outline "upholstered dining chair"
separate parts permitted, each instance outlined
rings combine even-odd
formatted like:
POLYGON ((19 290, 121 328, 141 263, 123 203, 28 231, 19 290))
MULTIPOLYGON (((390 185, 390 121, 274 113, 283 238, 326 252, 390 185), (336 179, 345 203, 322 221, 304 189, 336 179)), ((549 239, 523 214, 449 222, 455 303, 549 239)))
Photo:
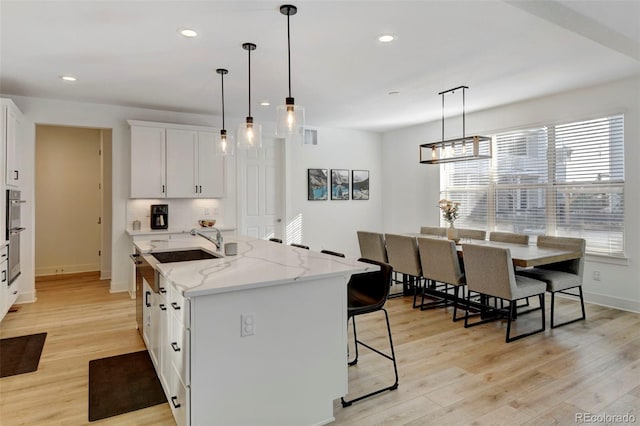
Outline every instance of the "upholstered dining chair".
MULTIPOLYGON (((515 244, 528 245, 529 243, 529 235, 525 234, 514 233, 506 232, 494 232, 489 233, 489 240, 496 242, 502 242, 515 244)), ((529 306, 529 300, 530 299, 526 298, 526 302, 523 306, 529 306)), ((522 268, 516 266, 516 272, 522 268)))
POLYGON ((365 231, 357 231, 357 235, 358 239, 361 257, 363 258, 386 263, 388 260, 385 244, 384 235, 380 233, 365 231))
POLYGON ((459 298, 459 289, 465 285, 465 275, 462 271, 460 265, 460 261, 454 241, 429 238, 417 238, 422 271, 422 275, 428 282, 431 281, 433 285, 424 284, 421 303, 420 307, 422 311, 431 307, 445 306, 452 302, 454 307, 453 316, 453 321, 462 320, 464 317, 457 318, 457 310, 459 298), (432 296, 439 300, 425 304, 425 294, 432 296), (436 283, 443 283, 445 286, 444 291, 439 291, 436 283), (449 284, 454 288, 453 299, 448 291, 449 284))
POLYGON ((539 236, 537 240, 537 246, 543 248, 553 248, 570 250, 582 253, 580 258, 540 266, 533 268, 519 270, 517 274, 543 281, 547 285, 546 290, 551 293, 551 329, 578 321, 586 319, 582 287, 583 280, 584 258, 586 243, 585 239, 568 237, 543 236, 539 236), (555 297, 556 293, 566 294, 579 297, 581 308, 581 316, 577 318, 557 324, 554 323, 555 297), (578 294, 568 291, 577 288, 578 294))
POLYGON ((500 318, 501 310, 493 307, 488 309, 499 315, 489 318, 485 318, 471 324, 469 322, 470 298, 472 292, 501 299, 510 302, 506 314, 508 320, 505 340, 507 343, 545 330, 545 297, 546 284, 539 280, 515 274, 509 249, 470 244, 463 244, 462 248, 468 292, 467 297, 465 316, 465 328, 489 322, 500 318), (519 315, 529 312, 540 309, 541 315, 541 328, 512 337, 511 332, 512 321, 519 315), (517 301, 529 297, 538 296, 540 304, 539 308, 532 309, 525 312, 517 313, 517 301))
POLYGON ((420 234, 423 234, 437 236, 442 236, 442 237, 446 236, 446 228, 442 227, 421 226, 420 230, 420 234))
MULTIPOLYGON (((418 307, 417 302, 417 298, 423 283, 419 252, 416 238, 412 236, 395 234, 385 234, 385 240, 388 258, 388 262, 393 268, 395 273, 402 274, 403 294, 406 294, 412 290, 414 298, 413 303, 414 308, 418 307)), ((395 294, 392 296, 398 296, 402 294, 395 294)))
POLYGON ((482 230, 469 229, 463 228, 457 228, 458 232, 458 237, 461 239, 484 240, 486 239, 486 231, 482 230))
POLYGON ((526 245, 529 244, 529 235, 525 234, 514 233, 506 232, 491 232, 489 235, 489 241, 501 242, 526 245))
POLYGON ((360 257, 360 261, 380 266, 379 271, 361 273, 352 275, 347 285, 348 303, 347 307, 348 319, 352 320, 355 351, 355 358, 347 363, 351 366, 357 364, 359 352, 358 347, 363 346, 391 361, 393 365, 395 377, 394 383, 350 400, 341 399, 342 406, 346 407, 357 401, 383 392, 398 389, 398 374, 394 349, 388 313, 384 307, 389 294, 391 277, 393 269, 389 264, 360 257), (390 355, 379 350, 359 340, 357 336, 356 321, 357 316, 373 313, 378 311, 384 312, 390 349, 390 355))

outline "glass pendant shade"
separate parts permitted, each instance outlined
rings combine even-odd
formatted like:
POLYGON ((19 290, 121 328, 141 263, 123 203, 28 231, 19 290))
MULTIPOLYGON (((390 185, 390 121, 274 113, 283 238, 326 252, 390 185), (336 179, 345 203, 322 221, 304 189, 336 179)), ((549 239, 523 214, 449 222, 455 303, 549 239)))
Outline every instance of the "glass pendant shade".
POLYGON ((247 117, 245 122, 240 124, 238 128, 237 141, 239 150, 259 149, 262 145, 262 128, 260 124, 255 124, 252 117, 247 117))
POLYGON ((277 118, 277 122, 276 135, 287 138, 298 138, 302 139, 304 132, 305 114, 304 107, 300 105, 295 105, 292 98, 287 98, 287 104, 276 106, 277 118))
POLYGON ((226 130, 222 129, 219 136, 218 140, 216 144, 216 153, 223 155, 234 155, 234 145, 233 136, 228 134, 226 130))

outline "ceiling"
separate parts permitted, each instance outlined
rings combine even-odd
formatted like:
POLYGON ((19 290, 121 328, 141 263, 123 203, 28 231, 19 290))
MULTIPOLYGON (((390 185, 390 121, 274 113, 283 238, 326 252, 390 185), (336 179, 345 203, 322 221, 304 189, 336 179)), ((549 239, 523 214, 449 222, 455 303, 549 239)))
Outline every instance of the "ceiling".
MULTIPOLYGON (((291 17, 292 91, 297 103, 306 107, 307 125, 369 130, 379 132, 441 118, 441 91, 462 85, 470 87, 466 92, 466 113, 571 89, 575 89, 640 73, 640 1, 316 1, 295 1, 299 13, 291 17), (377 35, 392 33, 397 39, 388 45, 377 41, 377 35)), ((225 111, 228 119, 245 117, 248 112, 248 53, 240 47, 245 41, 258 44, 251 56, 252 114, 256 121, 275 121, 275 105, 282 104, 287 94, 287 18, 278 11, 282 1, 58 1, 0 0, 0 92, 6 94, 80 101, 192 113, 221 115, 220 77, 214 70, 221 67, 230 70, 225 79, 225 111), (180 36, 179 28, 194 28, 200 35, 192 40, 180 36), (74 83, 63 82, 59 77, 68 73, 78 78, 74 83), (272 102, 268 108, 257 105, 263 99, 272 102)), ((453 93, 446 97, 446 116, 460 112, 461 97, 453 93)))

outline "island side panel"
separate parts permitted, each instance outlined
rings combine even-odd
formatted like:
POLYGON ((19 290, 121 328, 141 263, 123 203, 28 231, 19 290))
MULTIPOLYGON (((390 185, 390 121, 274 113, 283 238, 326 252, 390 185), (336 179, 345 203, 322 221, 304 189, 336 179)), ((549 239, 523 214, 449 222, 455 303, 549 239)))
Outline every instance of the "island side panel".
POLYGON ((191 337, 191 424, 232 425, 260 424, 285 425, 319 425, 333 421, 333 400, 346 394, 348 381, 347 362, 347 338, 346 285, 349 275, 318 279, 295 281, 270 287, 195 297, 191 299, 192 312, 191 337), (241 337, 241 316, 248 314, 254 315, 254 335, 241 337))

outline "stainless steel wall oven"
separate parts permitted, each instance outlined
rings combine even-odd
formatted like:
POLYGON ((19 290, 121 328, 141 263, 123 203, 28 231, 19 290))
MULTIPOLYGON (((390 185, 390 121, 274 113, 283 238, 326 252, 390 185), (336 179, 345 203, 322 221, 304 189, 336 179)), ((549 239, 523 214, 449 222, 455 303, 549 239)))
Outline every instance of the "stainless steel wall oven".
POLYGON ((6 218, 7 222, 6 231, 6 239, 9 243, 8 250, 9 254, 8 264, 9 286, 20 274, 20 233, 26 229, 21 226, 21 219, 20 215, 21 205, 26 202, 21 199, 21 192, 17 190, 7 190, 6 196, 7 198, 6 207, 7 211, 6 218))

